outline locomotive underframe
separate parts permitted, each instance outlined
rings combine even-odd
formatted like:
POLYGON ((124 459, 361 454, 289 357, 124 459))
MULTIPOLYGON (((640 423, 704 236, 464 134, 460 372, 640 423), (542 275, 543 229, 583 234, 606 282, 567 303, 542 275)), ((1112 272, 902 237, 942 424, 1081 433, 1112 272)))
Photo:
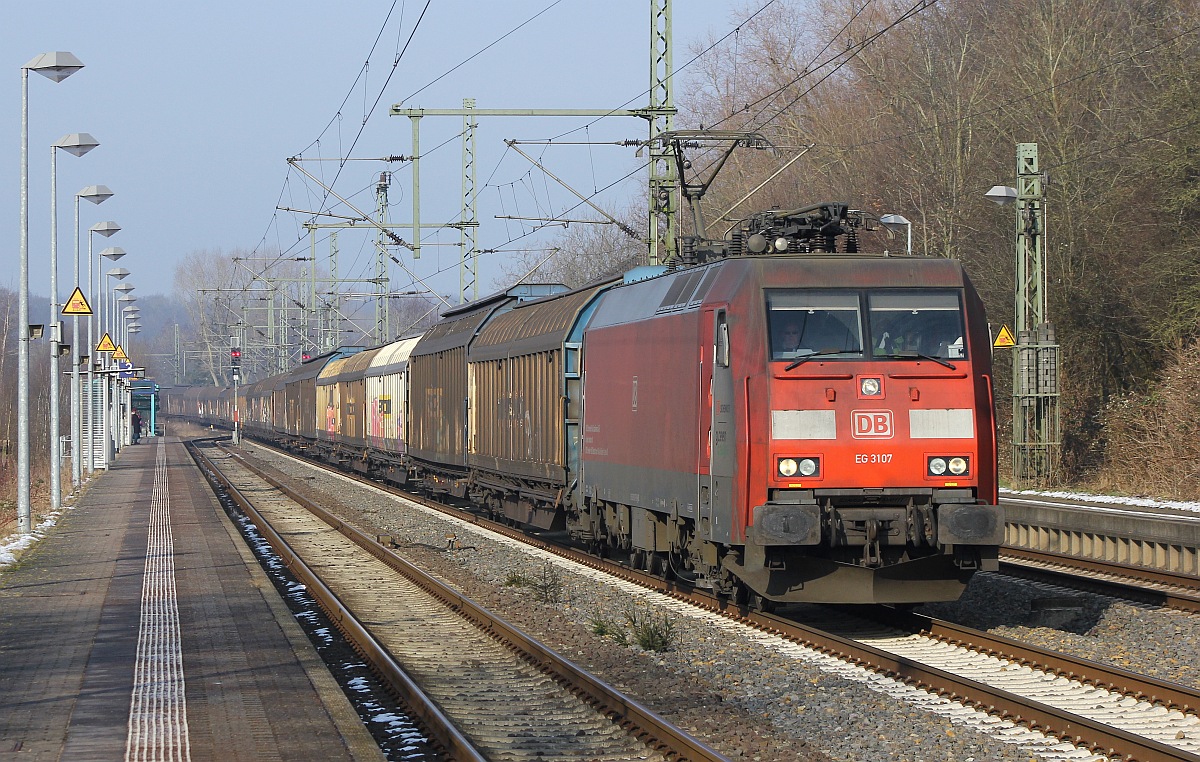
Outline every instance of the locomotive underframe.
POLYGON ((722 543, 703 538, 703 525, 691 517, 600 500, 588 500, 584 510, 570 516, 569 527, 574 538, 605 550, 628 552, 633 566, 673 574, 742 601, 753 597, 776 602, 915 603, 958 599, 974 571, 996 569, 1003 522, 999 507, 976 503, 972 490, 913 489, 909 490, 776 490, 772 502, 758 507, 745 544, 722 543))

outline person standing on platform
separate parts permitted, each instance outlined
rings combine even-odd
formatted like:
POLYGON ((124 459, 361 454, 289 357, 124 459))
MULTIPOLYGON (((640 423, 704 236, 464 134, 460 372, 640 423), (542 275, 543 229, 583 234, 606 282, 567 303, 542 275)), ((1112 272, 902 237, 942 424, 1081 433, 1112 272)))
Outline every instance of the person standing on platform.
POLYGON ((132 444, 138 444, 140 439, 141 434, 142 420, 138 412, 136 410, 132 412, 130 421, 132 444))

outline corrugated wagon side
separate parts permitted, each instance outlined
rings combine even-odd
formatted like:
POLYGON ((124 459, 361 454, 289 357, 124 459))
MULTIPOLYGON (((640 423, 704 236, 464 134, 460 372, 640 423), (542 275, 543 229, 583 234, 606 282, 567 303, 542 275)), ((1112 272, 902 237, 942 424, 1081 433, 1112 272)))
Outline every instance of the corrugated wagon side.
POLYGON ((471 403, 468 413, 468 458, 473 489, 493 511, 540 528, 562 527, 564 493, 576 469, 581 396, 579 386, 579 326, 604 284, 526 304, 493 318, 480 330, 467 355, 467 372, 471 403))
POLYGON ((525 284, 443 313, 442 320, 421 338, 409 357, 409 430, 407 445, 411 461, 427 488, 464 497, 468 488, 467 437, 467 417, 469 389, 467 374, 467 350, 479 330, 489 319, 510 309, 521 301, 565 290, 562 285, 539 285, 525 284))

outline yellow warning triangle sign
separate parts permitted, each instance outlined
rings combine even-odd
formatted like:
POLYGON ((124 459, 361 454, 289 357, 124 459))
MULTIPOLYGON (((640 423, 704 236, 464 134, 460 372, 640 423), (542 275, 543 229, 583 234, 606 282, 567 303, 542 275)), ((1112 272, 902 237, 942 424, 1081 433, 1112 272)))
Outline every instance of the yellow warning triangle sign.
POLYGON ((79 287, 76 287, 64 306, 62 310, 62 315, 91 315, 93 313, 85 297, 79 287))
POLYGON ((994 342, 994 348, 1010 348, 1016 345, 1015 339, 1011 331, 1007 325, 1003 325, 994 342))
POLYGON ((108 333, 106 332, 97 346, 95 351, 102 352, 110 352, 115 350, 116 348, 108 333))
POLYGON ((128 360, 128 357, 120 346, 118 345, 115 350, 112 358, 114 361, 119 360, 128 360))

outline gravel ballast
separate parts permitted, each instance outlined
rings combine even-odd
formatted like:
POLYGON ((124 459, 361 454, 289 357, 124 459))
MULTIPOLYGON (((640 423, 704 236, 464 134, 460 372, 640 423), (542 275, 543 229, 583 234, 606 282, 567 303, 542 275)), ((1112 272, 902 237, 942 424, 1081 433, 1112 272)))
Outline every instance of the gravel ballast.
MULTIPOLYGON (((961 762, 1104 759, 796 645, 576 565, 455 520, 434 515, 401 500, 280 457, 249 443, 239 450, 307 483, 309 497, 372 533, 392 535, 401 554, 733 759, 937 762, 954 759, 961 762), (620 642, 631 617, 671 631, 672 647, 663 653, 620 642)), ((960 602, 923 607, 925 613, 1157 677, 1193 685, 1200 683, 1200 618, 1079 593, 1083 609, 1055 627, 1039 626, 1032 601, 1063 592, 999 575, 978 574, 960 602)))

